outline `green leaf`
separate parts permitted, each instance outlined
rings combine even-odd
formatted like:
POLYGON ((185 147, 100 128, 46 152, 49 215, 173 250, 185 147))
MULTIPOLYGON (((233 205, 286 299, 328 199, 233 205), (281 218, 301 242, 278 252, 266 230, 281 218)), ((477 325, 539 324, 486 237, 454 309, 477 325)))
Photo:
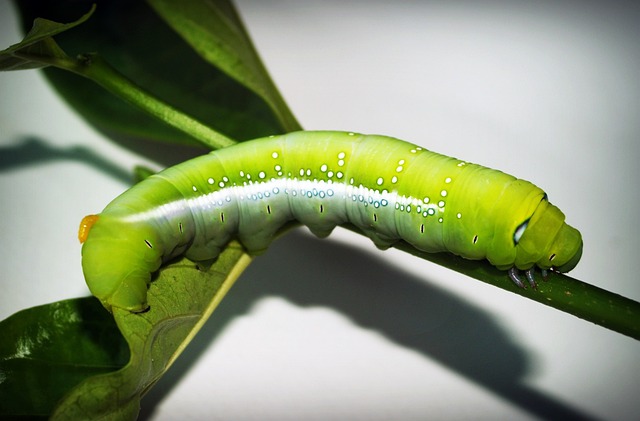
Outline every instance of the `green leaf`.
POLYGON ((58 302, 21 311, 0 322, 0 418, 11 416, 47 416, 66 392, 87 377, 116 370, 126 364, 129 356, 129 350, 112 317, 104 310, 97 299, 90 297, 58 302))
POLYGON ((113 419, 135 419, 139 410, 140 398, 165 372, 201 327, 251 260, 238 243, 231 243, 218 258, 213 266, 206 271, 199 270, 194 263, 184 259, 164 267, 157 278, 151 283, 148 294, 150 310, 144 313, 138 314, 116 309, 114 313, 115 320, 130 347, 131 358, 127 365, 115 372, 91 377, 85 380, 67 394, 54 413, 52 419, 67 420, 104 418, 113 419))
POLYGON ((232 3, 227 0, 210 1, 188 0, 177 2, 170 0, 146 0, 170 26, 206 60, 259 95, 267 102, 285 130, 290 131, 300 130, 301 127, 287 106, 259 57, 232 3))
POLYGON ((36 18, 31 29, 20 43, 15 44, 0 52, 0 70, 21 70, 45 67, 49 66, 51 62, 69 61, 70 59, 66 54, 56 43, 52 37, 75 27, 86 21, 92 15, 95 10, 95 4, 89 12, 74 22, 64 24, 40 18, 36 18))
MULTIPOLYGON (((95 51, 115 69, 146 92, 205 125, 234 139, 243 140, 284 132, 283 128, 267 103, 258 95, 204 60, 187 44, 143 1, 114 0, 100 3, 91 19, 82 25, 56 36, 56 42, 69 56, 95 51)), ((149 139, 189 146, 197 146, 193 138, 151 117, 136 107, 126 103, 92 83, 68 72, 49 67, 45 73, 59 93, 91 124, 124 146, 130 145, 148 155, 153 154, 157 147, 149 144, 149 139)), ((86 12, 91 2, 73 0, 17 1, 24 29, 28 29, 35 18, 41 17, 60 22, 72 21, 86 12)))

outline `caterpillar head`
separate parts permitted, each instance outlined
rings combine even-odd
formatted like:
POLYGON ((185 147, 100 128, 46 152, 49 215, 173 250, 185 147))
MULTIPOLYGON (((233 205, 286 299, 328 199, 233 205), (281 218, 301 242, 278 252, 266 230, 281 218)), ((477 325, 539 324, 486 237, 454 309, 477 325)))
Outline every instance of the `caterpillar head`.
POLYGON ((521 267, 534 264, 543 269, 553 269, 559 272, 568 272, 576 266, 582 255, 583 242, 579 231, 565 223, 565 215, 555 206, 549 203, 545 198, 540 203, 529 220, 520 225, 514 236, 514 241, 517 249, 516 266, 521 267))

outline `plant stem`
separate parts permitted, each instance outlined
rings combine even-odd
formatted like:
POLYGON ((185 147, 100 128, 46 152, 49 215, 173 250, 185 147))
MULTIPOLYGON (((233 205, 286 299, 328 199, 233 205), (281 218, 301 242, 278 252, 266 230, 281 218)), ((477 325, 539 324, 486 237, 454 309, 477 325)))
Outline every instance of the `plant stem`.
POLYGON ((115 95, 129 102, 166 123, 188 134, 210 149, 217 149, 227 147, 238 143, 216 131, 188 115, 181 112, 142 89, 115 69, 97 54, 81 54, 76 61, 70 60, 55 60, 51 64, 92 80, 115 95))
POLYGON ((539 280, 537 289, 528 288, 523 289, 516 286, 508 277, 505 272, 501 271, 484 261, 472 261, 447 253, 425 253, 417 250, 408 244, 401 242, 394 247, 458 272, 565 312, 635 339, 640 341, 640 303, 622 296, 559 273, 550 272, 546 281, 539 280))

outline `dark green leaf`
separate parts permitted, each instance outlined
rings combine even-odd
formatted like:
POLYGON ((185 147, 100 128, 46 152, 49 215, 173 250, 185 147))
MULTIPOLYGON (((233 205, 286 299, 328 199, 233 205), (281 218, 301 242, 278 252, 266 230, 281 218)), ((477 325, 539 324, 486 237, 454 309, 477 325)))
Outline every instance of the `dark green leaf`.
MULTIPOLYGON (((96 51, 116 69, 143 89, 208 126, 235 139, 244 140, 281 132, 284 130, 263 99, 203 59, 170 28, 145 2, 120 0, 98 1, 97 10, 89 21, 73 30, 59 34, 55 41, 70 55, 96 51)), ((144 140, 157 140, 194 146, 196 142, 189 136, 164 124, 107 92, 90 81, 52 67, 44 72, 66 100, 92 124, 116 140, 130 145, 132 138, 137 140, 136 149, 144 149, 149 156, 155 148, 144 140)), ((72 21, 86 12, 92 1, 74 0, 33 0, 17 2, 22 16, 23 26, 28 30, 37 16, 61 22, 72 21)))
POLYGON ((199 270, 192 262, 183 259, 163 268, 158 277, 150 285, 148 299, 150 310, 144 313, 138 314, 116 309, 113 316, 129 345, 131 354, 130 362, 122 369, 108 374, 88 378, 70 392, 56 410, 52 419, 68 420, 106 418, 113 419, 135 419, 139 410, 140 399, 149 388, 160 378, 186 346, 208 318, 250 260, 239 245, 232 243, 218 258, 213 266, 206 271, 199 270))
POLYGON ((116 370, 125 365, 129 356, 128 348, 112 317, 104 311, 98 300, 91 297, 58 302, 21 311, 0 322, 0 414, 0 418, 19 415, 31 417, 48 415, 67 391, 88 377, 116 370))
POLYGON ((268 103, 286 131, 300 130, 301 127, 287 106, 263 65, 232 3, 227 0, 205 1, 197 0, 186 0, 178 2, 167 0, 146 0, 169 25, 206 60, 257 94, 268 103))

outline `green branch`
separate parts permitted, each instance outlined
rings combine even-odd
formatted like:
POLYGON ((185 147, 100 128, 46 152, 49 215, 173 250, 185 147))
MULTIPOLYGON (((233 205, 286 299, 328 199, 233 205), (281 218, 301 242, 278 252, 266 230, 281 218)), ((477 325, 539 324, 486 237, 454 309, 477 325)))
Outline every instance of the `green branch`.
POLYGON ((540 280, 537 289, 522 289, 513 284, 504 271, 500 271, 485 261, 475 261, 464 259, 449 253, 425 253, 417 250, 409 244, 401 242, 393 247, 484 282, 533 300, 601 326, 636 339, 640 341, 640 303, 622 296, 559 273, 550 272, 546 281, 540 280))
POLYGON ((15 56, 25 60, 43 63, 71 72, 89 79, 98 84, 116 96, 127 101, 169 125, 191 136, 210 149, 218 149, 233 145, 235 141, 214 130, 186 114, 178 110, 142 89, 115 69, 97 54, 82 54, 75 60, 64 57, 35 56, 31 54, 16 53, 15 56))

